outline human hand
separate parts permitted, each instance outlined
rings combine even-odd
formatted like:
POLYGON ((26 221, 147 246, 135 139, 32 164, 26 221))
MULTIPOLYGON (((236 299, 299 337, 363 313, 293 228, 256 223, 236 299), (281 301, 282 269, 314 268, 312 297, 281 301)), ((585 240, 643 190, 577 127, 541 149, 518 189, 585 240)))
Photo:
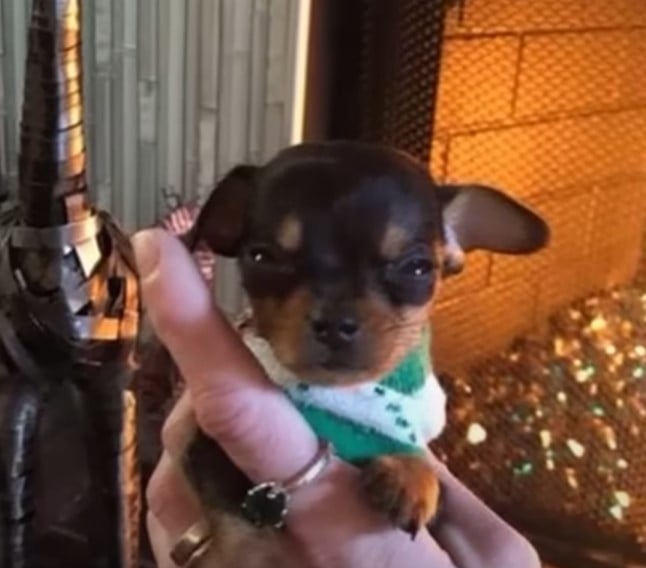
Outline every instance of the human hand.
MULTIPOLYGON (((176 464, 196 421, 202 430, 217 441, 232 460, 254 483, 275 479, 287 479, 305 466, 316 453, 319 445, 311 429, 278 388, 271 384, 224 317, 214 308, 210 294, 182 243, 162 231, 152 230, 135 235, 133 242, 141 278, 143 300, 155 332, 168 348, 187 383, 187 391, 169 416, 163 432, 164 454, 148 486, 148 528, 159 568, 174 567, 168 555, 173 545, 187 529, 203 517, 200 505, 176 464)), ((295 492, 291 499, 283 541, 286 566, 356 568, 417 568, 423 566, 438 568, 537 568, 540 562, 529 544, 480 502, 429 454, 446 490, 443 520, 434 539, 425 530, 413 541, 370 508, 359 491, 358 470, 335 459, 319 479, 295 492)))

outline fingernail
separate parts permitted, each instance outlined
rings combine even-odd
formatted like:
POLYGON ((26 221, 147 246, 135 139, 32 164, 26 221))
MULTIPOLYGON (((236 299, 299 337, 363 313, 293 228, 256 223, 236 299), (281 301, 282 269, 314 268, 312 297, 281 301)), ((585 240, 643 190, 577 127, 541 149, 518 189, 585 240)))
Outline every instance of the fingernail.
POLYGON ((159 261, 159 243, 154 232, 146 229, 135 234, 131 239, 132 244, 136 260, 140 278, 144 279, 150 276, 157 268, 159 261))

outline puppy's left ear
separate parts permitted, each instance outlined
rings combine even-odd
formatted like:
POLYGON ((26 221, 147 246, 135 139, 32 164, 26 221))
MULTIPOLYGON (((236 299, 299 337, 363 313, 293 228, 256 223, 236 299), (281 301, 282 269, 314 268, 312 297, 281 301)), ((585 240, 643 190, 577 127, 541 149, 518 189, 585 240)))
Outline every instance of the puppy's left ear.
POLYGON ((489 187, 473 185, 468 186, 448 185, 438 187, 446 241, 445 273, 452 274, 460 272, 463 268, 465 254, 473 250, 482 250, 511 255, 522 255, 536 252, 548 244, 551 233, 546 222, 534 212, 498 190, 489 187))
POLYGON ((251 165, 243 164, 235 167, 224 176, 209 196, 199 212, 197 219, 189 232, 184 235, 183 240, 189 249, 194 250, 199 244, 204 244, 213 252, 222 256, 235 257, 238 253, 240 244, 245 232, 249 210, 255 189, 255 178, 259 167, 251 165))

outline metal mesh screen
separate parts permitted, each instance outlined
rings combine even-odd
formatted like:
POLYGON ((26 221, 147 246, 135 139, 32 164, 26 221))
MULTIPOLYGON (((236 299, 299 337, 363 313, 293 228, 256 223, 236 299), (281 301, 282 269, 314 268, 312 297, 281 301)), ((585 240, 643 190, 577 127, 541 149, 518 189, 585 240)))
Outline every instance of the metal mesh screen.
POLYGON ((446 283, 434 315, 435 358, 449 393, 449 426, 438 447, 456 473, 492 506, 542 541, 545 553, 561 558, 588 555, 587 565, 626 565, 630 557, 646 564, 646 234, 646 12, 639 2, 594 0, 463 0, 446 15, 430 165, 435 178, 446 181, 486 183, 502 189, 538 210, 551 224, 553 236, 549 249, 526 259, 475 253, 465 273, 446 283))
POLYGON ((401 0, 394 2, 387 0, 364 0, 362 6, 361 85, 361 131, 363 139, 385 143, 405 150, 422 160, 428 159, 430 147, 433 111, 437 82, 445 4, 444 0, 401 0))

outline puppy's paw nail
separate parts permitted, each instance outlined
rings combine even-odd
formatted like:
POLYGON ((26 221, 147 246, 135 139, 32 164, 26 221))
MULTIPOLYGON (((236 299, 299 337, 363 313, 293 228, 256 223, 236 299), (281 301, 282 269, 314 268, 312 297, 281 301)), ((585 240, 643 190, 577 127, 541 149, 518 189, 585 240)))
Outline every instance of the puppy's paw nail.
POLYGON ((421 529, 427 525, 434 517, 438 508, 439 496, 439 482, 432 468, 423 458, 407 455, 392 455, 380 457, 373 461, 362 471, 362 486, 370 502, 376 509, 385 513, 392 522, 410 535, 413 541, 421 529))
POLYGON ((409 534, 411 538, 411 541, 414 541, 418 534, 420 528, 418 523, 414 521, 412 521, 405 527, 403 527, 403 530, 409 534))

